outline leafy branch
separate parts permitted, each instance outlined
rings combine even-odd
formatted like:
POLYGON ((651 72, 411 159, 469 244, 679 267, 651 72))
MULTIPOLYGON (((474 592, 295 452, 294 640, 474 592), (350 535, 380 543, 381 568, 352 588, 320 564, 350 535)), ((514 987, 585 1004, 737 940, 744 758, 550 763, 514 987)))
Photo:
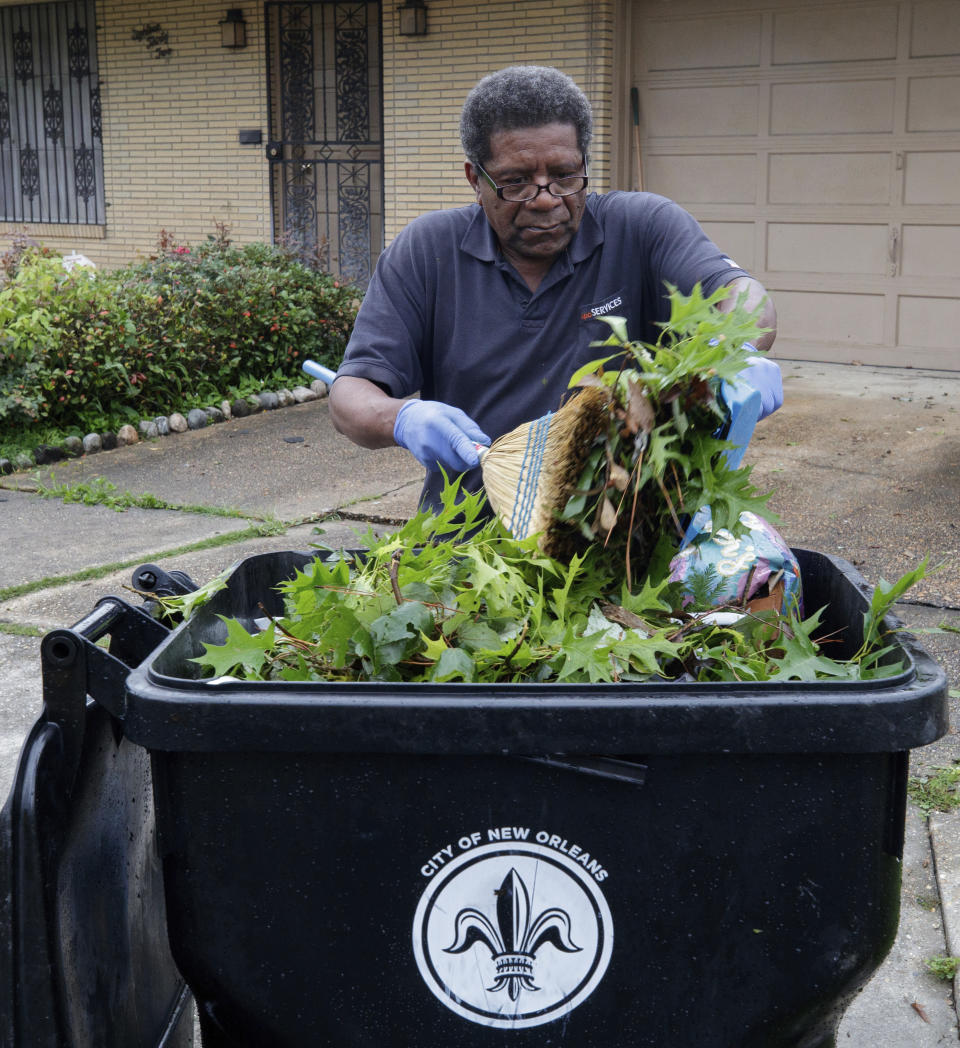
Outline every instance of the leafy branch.
POLYGON ((718 434, 728 415, 721 394, 722 382, 735 380, 745 367, 752 351, 744 347, 761 333, 755 315, 738 302, 727 312, 715 308, 728 292, 724 287, 705 297, 697 285, 689 297, 670 288, 671 315, 655 345, 630 341, 623 317, 606 317, 612 333, 597 347, 609 353, 583 366, 570 378, 570 387, 601 387, 609 391, 609 423, 586 454, 573 495, 567 500, 550 532, 549 552, 562 558, 599 540, 606 551, 609 563, 624 572, 630 586, 641 581, 646 570, 661 571, 680 544, 687 523, 702 506, 710 505, 715 527, 736 530, 742 511, 763 515, 769 495, 758 494, 750 479, 750 467, 729 468, 725 454, 733 446, 718 434))

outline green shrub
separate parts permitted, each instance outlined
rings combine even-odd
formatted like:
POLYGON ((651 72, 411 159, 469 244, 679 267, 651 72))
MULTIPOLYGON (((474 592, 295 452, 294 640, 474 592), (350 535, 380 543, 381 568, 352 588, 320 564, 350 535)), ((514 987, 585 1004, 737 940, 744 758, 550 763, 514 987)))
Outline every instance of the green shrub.
POLYGON ((301 383, 301 361, 310 357, 333 368, 339 364, 362 292, 304 264, 287 251, 261 243, 234 248, 222 233, 194 249, 163 239, 159 255, 116 271, 64 270, 58 258, 39 248, 24 251, 0 288, 0 444, 18 428, 40 425, 66 431, 86 431, 199 405, 265 386, 301 383))
POLYGON ((104 412, 104 404, 123 405, 133 400, 125 364, 136 338, 136 327, 128 315, 127 304, 115 295, 110 275, 93 275, 87 270, 64 271, 59 258, 30 253, 22 259, 17 271, 0 292, 0 351, 2 355, 2 387, 6 393, 0 403, 0 425, 6 430, 12 425, 40 422, 55 429, 104 412))

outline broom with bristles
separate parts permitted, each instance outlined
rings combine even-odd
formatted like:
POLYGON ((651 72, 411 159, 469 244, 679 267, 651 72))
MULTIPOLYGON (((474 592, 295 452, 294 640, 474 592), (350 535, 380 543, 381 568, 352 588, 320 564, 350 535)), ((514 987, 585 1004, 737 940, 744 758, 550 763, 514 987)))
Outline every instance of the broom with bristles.
MULTIPOLYGON (((604 387, 586 387, 555 412, 519 426, 499 438, 488 448, 476 445, 481 457, 483 479, 489 503, 512 535, 519 539, 541 532, 540 548, 545 553, 557 552, 552 529, 557 513, 564 508, 581 474, 594 439, 603 432, 608 421, 611 393, 604 387)), ((302 366, 303 370, 331 386, 336 372, 308 359, 302 366)))
POLYGON ((506 528, 518 540, 541 532, 540 547, 544 553, 551 553, 553 528, 561 511, 575 490, 594 441, 606 429, 610 419, 611 392, 605 387, 587 386, 556 411, 519 426, 495 440, 488 449, 481 448, 481 469, 488 501, 506 528))

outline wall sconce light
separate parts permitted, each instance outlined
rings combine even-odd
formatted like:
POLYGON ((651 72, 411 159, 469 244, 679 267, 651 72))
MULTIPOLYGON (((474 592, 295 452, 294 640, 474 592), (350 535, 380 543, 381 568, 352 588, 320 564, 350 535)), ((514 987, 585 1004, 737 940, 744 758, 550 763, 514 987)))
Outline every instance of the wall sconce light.
POLYGON ((219 22, 221 33, 221 44, 224 49, 240 49, 246 47, 246 24, 243 18, 241 9, 228 9, 225 18, 219 22))
POLYGON ((399 22, 399 34, 407 36, 421 36, 427 34, 427 9, 422 0, 406 0, 406 2, 398 6, 399 22))

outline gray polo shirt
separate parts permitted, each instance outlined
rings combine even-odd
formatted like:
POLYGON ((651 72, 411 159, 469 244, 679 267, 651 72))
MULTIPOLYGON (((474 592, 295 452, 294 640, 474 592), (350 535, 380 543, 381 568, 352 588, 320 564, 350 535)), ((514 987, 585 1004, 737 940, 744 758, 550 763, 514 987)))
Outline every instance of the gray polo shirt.
MULTIPOLYGON (((381 385, 395 398, 420 393, 422 398, 443 401, 465 410, 492 439, 559 406, 571 375, 582 365, 607 354, 590 343, 607 338, 611 329, 598 318, 606 314, 625 317, 630 338, 653 343, 670 312, 665 284, 672 284, 688 295, 698 281, 706 295, 745 273, 710 240, 690 214, 670 200, 652 193, 589 194, 579 230, 534 293, 501 254, 496 237, 478 204, 425 214, 408 225, 381 255, 361 307, 338 375, 363 377, 381 385)), ((437 507, 443 475, 428 469, 420 502, 437 507)), ((480 490, 482 481, 478 468, 463 478, 466 489, 480 490)))

